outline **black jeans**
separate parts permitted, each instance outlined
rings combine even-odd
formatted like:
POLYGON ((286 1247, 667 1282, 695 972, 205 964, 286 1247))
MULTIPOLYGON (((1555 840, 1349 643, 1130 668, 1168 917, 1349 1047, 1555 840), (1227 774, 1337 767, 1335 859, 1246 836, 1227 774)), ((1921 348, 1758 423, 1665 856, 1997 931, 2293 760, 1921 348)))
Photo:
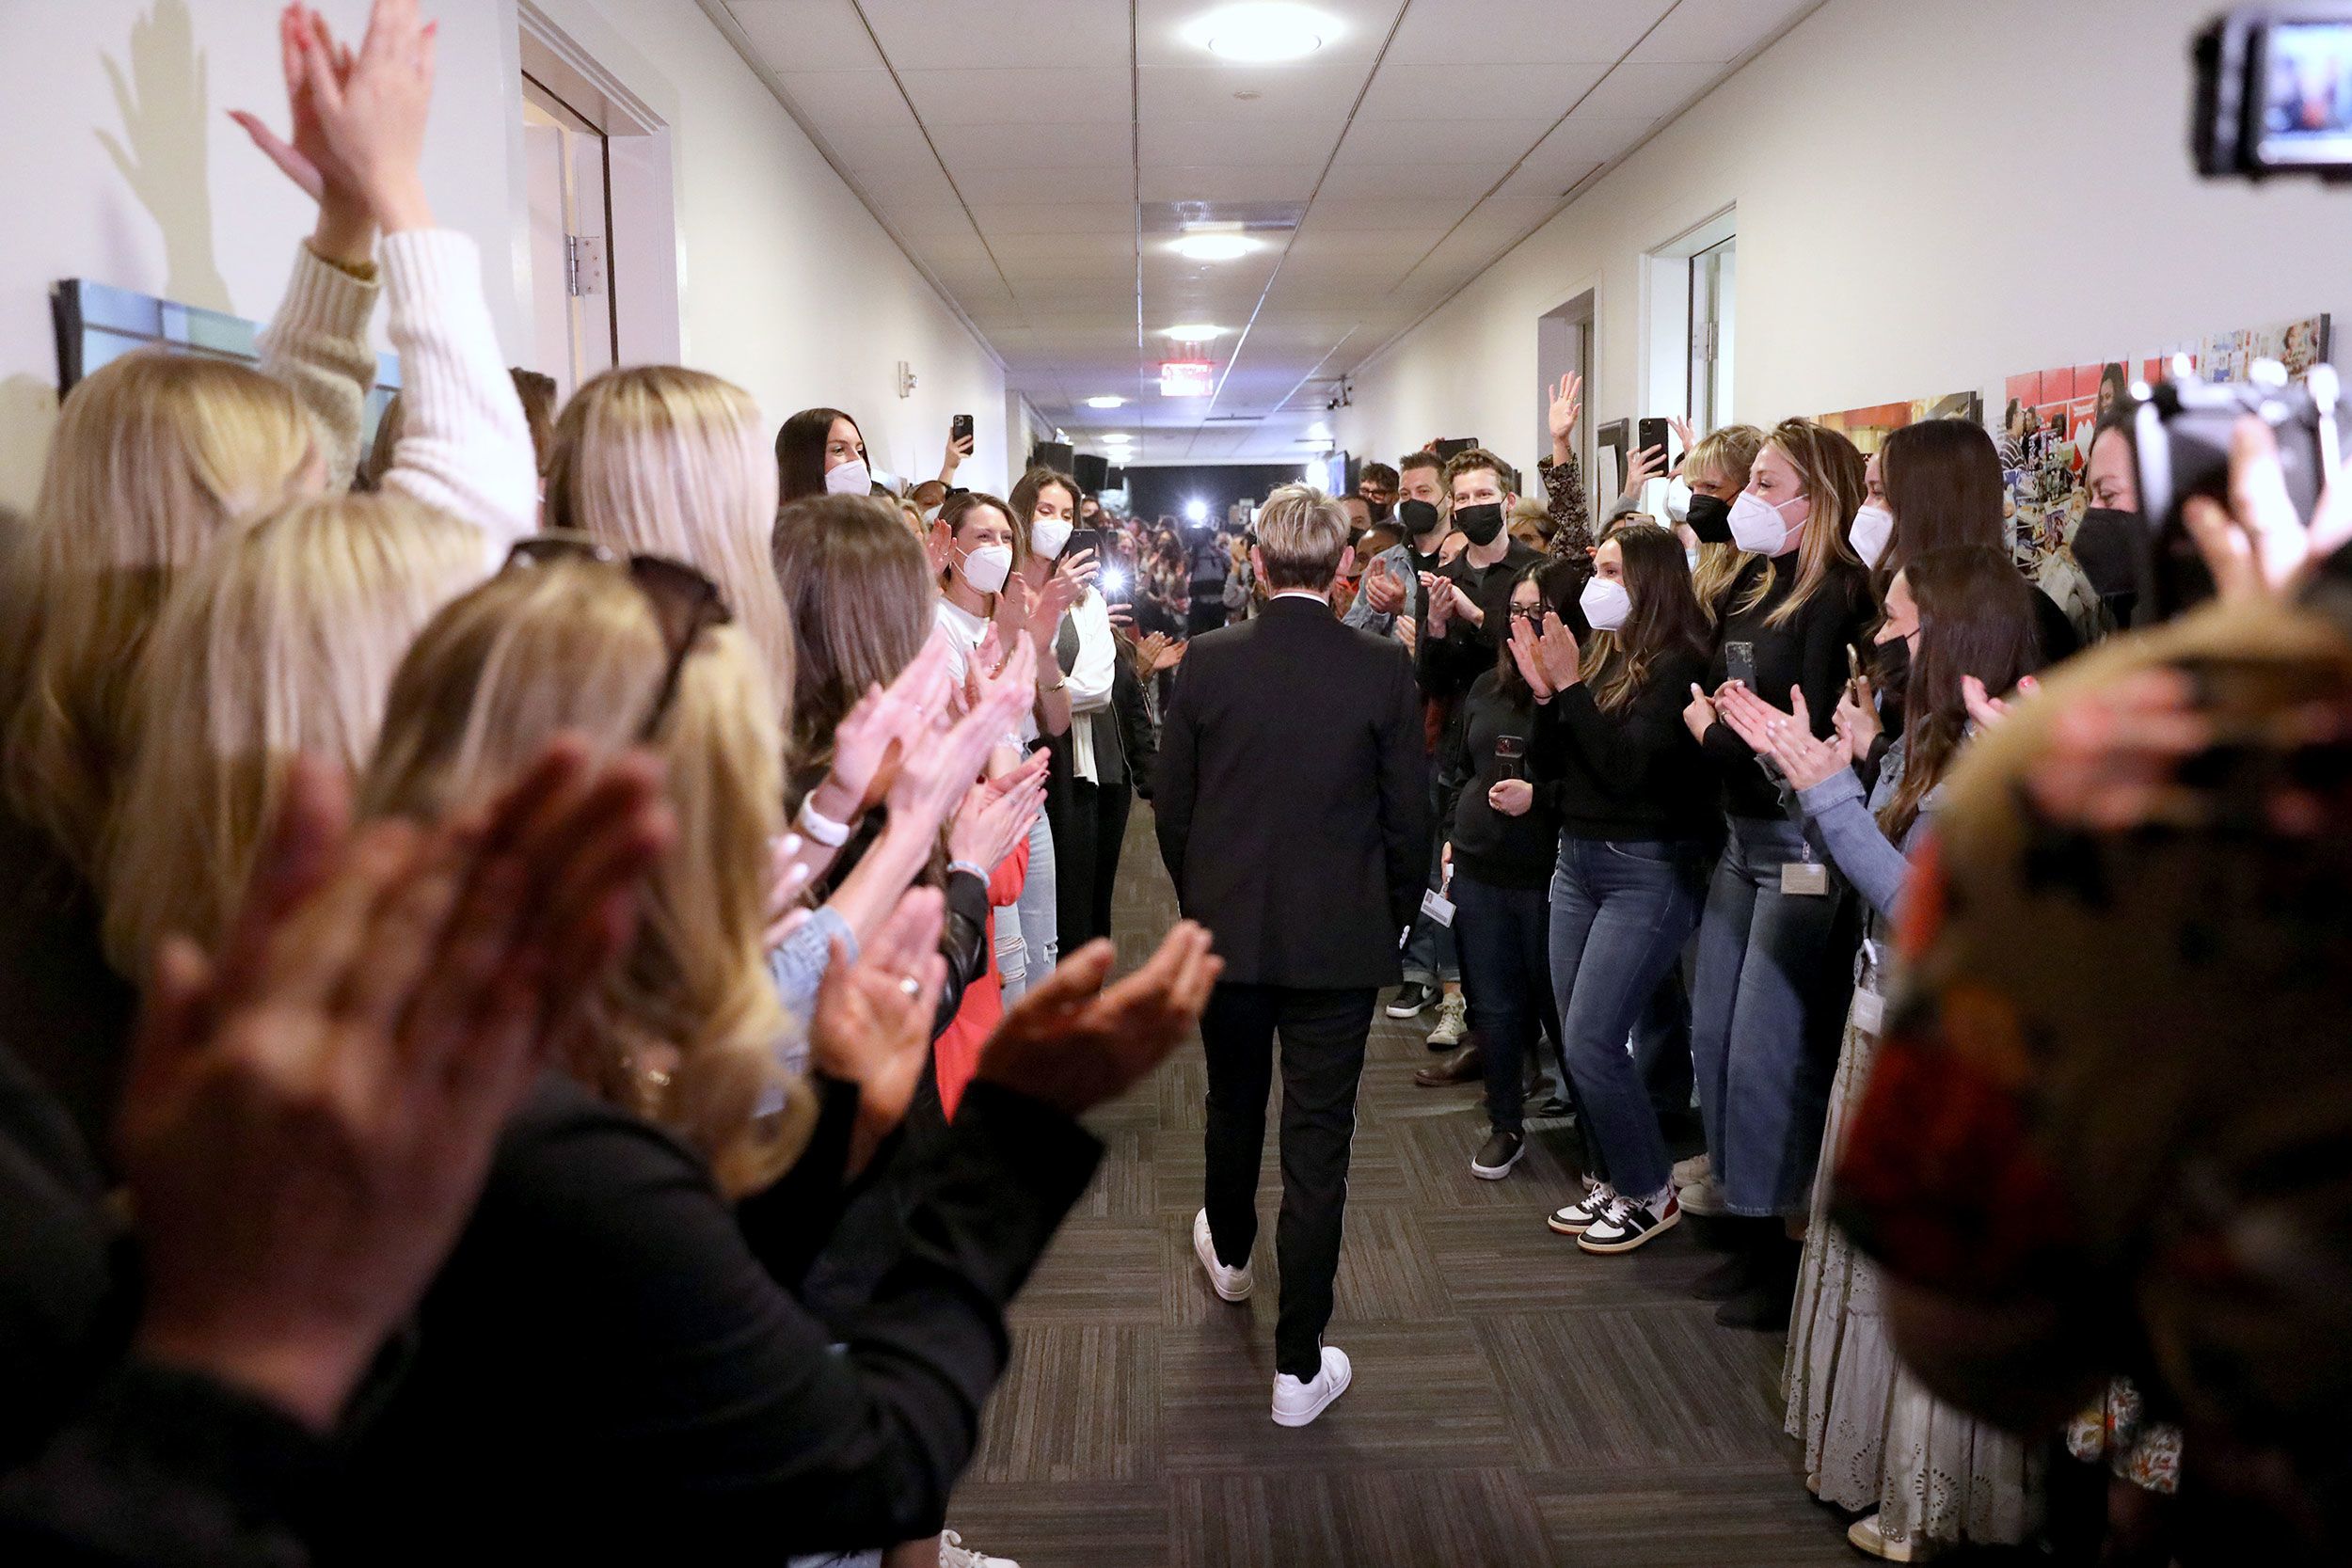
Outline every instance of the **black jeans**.
POLYGON ((1059 952, 1068 955, 1093 939, 1110 936, 1112 896, 1133 799, 1132 786, 1124 781, 1104 786, 1073 777, 1067 783, 1062 810, 1054 816, 1059 952))
POLYGON ((1525 1069, 1538 1049, 1539 1029, 1548 1029, 1555 1041, 1562 1038, 1551 980, 1549 951, 1550 901, 1546 887, 1506 888, 1484 882, 1456 870, 1451 897, 1456 909, 1453 934, 1460 955, 1465 993, 1483 1050, 1488 1115, 1496 1131, 1516 1133, 1522 1130, 1525 1069))
POLYGON ((1283 1190, 1276 1240, 1281 1265, 1281 1298, 1276 1336, 1276 1370, 1308 1380, 1319 1374, 1321 1336, 1330 1318, 1345 1202, 1357 1094, 1377 991, 1374 989, 1312 990, 1229 983, 1216 986, 1200 1023, 1209 1082, 1205 1142, 1205 1205, 1219 1260, 1232 1267, 1248 1262, 1258 1232, 1254 1196, 1262 1158, 1275 1036, 1279 1033, 1283 1088, 1280 1149, 1283 1190))

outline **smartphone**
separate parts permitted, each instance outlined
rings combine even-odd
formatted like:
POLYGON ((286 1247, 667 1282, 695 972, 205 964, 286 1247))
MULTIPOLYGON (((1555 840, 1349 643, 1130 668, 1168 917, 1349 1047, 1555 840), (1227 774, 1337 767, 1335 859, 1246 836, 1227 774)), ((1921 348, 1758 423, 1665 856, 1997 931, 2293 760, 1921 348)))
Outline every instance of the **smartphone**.
POLYGON ((953 416, 951 422, 951 440, 963 441, 972 439, 974 435, 974 417, 969 414, 960 414, 953 416))
POLYGON ((1731 641, 1724 644, 1728 679, 1739 682, 1752 691, 1756 689, 1756 677, 1754 644, 1747 641, 1731 641))
POLYGON ((1661 458, 1668 456, 1670 427, 1668 420, 1661 418, 1645 418, 1638 420, 1637 431, 1637 452, 1657 449, 1661 458))
POLYGON ((1496 738, 1494 750, 1502 779, 1521 780, 1526 778, 1525 765, 1526 742, 1524 737, 1514 736, 1501 736, 1496 738))

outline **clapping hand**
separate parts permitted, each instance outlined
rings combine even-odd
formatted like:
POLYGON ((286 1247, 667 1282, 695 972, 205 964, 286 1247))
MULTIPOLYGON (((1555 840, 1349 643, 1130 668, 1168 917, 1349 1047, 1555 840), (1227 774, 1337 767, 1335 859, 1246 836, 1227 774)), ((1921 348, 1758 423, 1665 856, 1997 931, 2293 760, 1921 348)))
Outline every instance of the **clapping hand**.
POLYGON ((1044 788, 1033 774, 1025 784, 1009 790, 998 790, 987 783, 978 783, 967 791, 949 828, 948 851, 953 860, 975 865, 991 875, 1027 837, 1043 807, 1044 788))
POLYGON ((1847 682, 1833 716, 1833 730, 1847 745, 1851 761, 1857 766, 1867 762, 1871 746, 1883 728, 1877 710, 1872 684, 1868 676, 1857 674, 1847 682))
POLYGON ((599 768, 577 740, 557 740, 497 801, 430 827, 394 818, 350 830, 347 785, 327 770, 297 759, 239 913, 216 959, 175 937, 159 946, 144 1001, 118 1134, 142 1253, 145 1305, 136 1345, 149 1359, 199 1370, 270 1402, 314 1430, 326 1433, 392 1326, 407 1315, 468 1219, 487 1172, 497 1135, 633 934, 641 880, 675 837, 655 760, 636 752, 599 768))
MULTIPOLYGON (((433 220, 419 171, 433 85, 437 24, 422 23, 416 0, 376 0, 358 54, 336 47, 322 19, 294 7, 281 23, 281 42, 299 54, 307 105, 298 97, 293 146, 256 135, 257 143, 307 189, 306 163, 321 181, 322 204, 336 191, 357 199, 386 232, 431 227, 433 220), (295 156, 281 159, 280 148, 295 156)), ((259 125, 240 119, 251 135, 259 125)))
MULTIPOLYGON (((1990 696, 1980 679, 1973 675, 1963 675, 1962 681, 1963 705, 1973 724, 1979 730, 1992 727, 2010 715, 2011 704, 2009 700, 1990 696)), ((2019 681, 2016 693, 2020 699, 2033 695, 2039 689, 2039 682, 2029 674, 2019 681)))
MULTIPOLYGON (((1801 689, 1791 687, 1791 711, 1785 715, 1776 714, 1766 721, 1766 746, 1759 751, 1772 758, 1792 789, 1802 791, 1824 782, 1848 767, 1848 745, 1840 739, 1820 740, 1814 736, 1809 712, 1801 689)), ((1747 699, 1768 707, 1751 695, 1747 699)))
POLYGON ((882 1140, 902 1121, 925 1067, 946 966, 938 949, 945 911, 944 895, 933 888, 908 890, 852 965, 838 939, 818 990, 809 1030, 811 1059, 816 1068, 836 1081, 857 1085, 859 1103, 847 1170, 851 1177, 863 1170, 882 1140))
POLYGON ((977 1077, 1037 1099, 1074 1117, 1116 1097, 1150 1073, 1184 1038, 1197 1022, 1224 966, 1212 952, 1210 934, 1200 925, 1184 920, 1172 928, 1154 956, 1136 973, 1106 988, 1116 951, 1108 940, 1096 940, 1066 958, 1010 1008, 981 1053, 977 1077))
POLYGON ((1360 593, 1372 610, 1384 615, 1396 615, 1403 608, 1406 596, 1404 585, 1394 575, 1387 560, 1383 557, 1375 558, 1361 580, 1360 593))
POLYGON ((1574 636, 1554 612, 1547 610, 1540 634, 1533 624, 1515 616, 1510 630, 1509 646, 1517 666, 1538 700, 1543 702, 1581 681, 1581 651, 1574 636))

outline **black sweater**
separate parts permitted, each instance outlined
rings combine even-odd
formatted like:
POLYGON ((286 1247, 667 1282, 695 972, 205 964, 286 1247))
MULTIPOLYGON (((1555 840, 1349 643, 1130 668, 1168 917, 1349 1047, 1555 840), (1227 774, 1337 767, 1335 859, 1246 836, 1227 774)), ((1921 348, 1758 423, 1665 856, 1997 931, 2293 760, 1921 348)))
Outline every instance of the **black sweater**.
POLYGON ((1557 756, 1556 798, 1564 832, 1581 839, 1639 841, 1712 841, 1721 837, 1721 798, 1717 778, 1682 720, 1691 686, 1705 677, 1708 659, 1694 650, 1665 655, 1654 661, 1645 683, 1622 708, 1602 712, 1588 683, 1573 685, 1543 706, 1539 722, 1547 734, 1546 756, 1557 756))
POLYGON ((824 1323, 778 1282, 798 1269, 796 1231, 828 1218, 729 1208, 698 1158, 666 1133, 550 1074, 502 1137, 481 1206, 421 1308, 415 1359, 353 1457, 354 1494, 339 1523, 351 1532, 330 1560, 410 1563, 446 1560, 456 1542, 469 1560, 715 1562, 755 1542, 761 1558, 888 1544, 935 1532, 977 1437, 981 1407, 1009 1356, 1004 1310, 1093 1172, 1101 1146, 1065 1115, 981 1079, 970 1085, 954 1122, 912 1173, 901 1252, 854 1315, 824 1323))
POLYGON ((1555 863, 1560 822, 1555 768, 1540 753, 1542 736, 1534 702, 1523 694, 1516 698, 1502 689, 1500 672, 1491 668, 1470 687, 1463 709, 1464 760, 1467 768, 1450 821, 1456 873, 1494 886, 1522 889, 1546 886, 1555 863), (1534 800, 1529 811, 1516 817, 1498 813, 1487 800, 1491 785, 1511 776, 1528 779, 1534 786, 1534 800), (1495 752, 1498 739, 1514 736, 1525 744, 1516 774, 1495 752))
MULTIPOLYGON (((1754 607, 1739 611, 1758 578, 1775 563, 1762 559, 1751 562, 1735 579, 1724 599, 1717 648, 1705 685, 1711 693, 1729 678, 1727 650, 1734 642, 1747 642, 1753 649, 1756 694, 1776 707, 1788 709, 1792 686, 1803 689, 1816 736, 1825 737, 1832 732, 1836 706, 1850 674, 1847 648, 1859 644, 1873 612, 1865 574, 1858 565, 1834 562, 1818 592, 1797 615, 1782 626, 1769 625, 1771 614, 1791 594, 1798 578, 1798 552, 1780 558, 1771 589, 1754 607)), ((1776 818, 1787 816, 1778 784, 1736 733, 1719 721, 1706 734, 1706 751, 1715 761, 1724 784, 1726 810, 1735 816, 1776 818)))

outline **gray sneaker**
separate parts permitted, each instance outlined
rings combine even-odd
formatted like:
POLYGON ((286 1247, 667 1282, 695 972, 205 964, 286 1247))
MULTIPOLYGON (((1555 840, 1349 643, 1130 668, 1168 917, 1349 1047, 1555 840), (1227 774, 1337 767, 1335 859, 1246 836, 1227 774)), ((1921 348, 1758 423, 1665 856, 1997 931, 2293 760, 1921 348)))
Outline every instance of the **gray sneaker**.
POLYGON ((1693 1156, 1675 1163, 1671 1173, 1673 1184, 1677 1188, 1694 1185, 1706 1180, 1711 1174, 1711 1160, 1708 1154, 1703 1151, 1693 1156))
POLYGON ((1730 1212, 1722 1186, 1709 1174, 1697 1182, 1680 1189, 1677 1196, 1680 1208, 1690 1213, 1711 1217, 1724 1215, 1730 1212))

